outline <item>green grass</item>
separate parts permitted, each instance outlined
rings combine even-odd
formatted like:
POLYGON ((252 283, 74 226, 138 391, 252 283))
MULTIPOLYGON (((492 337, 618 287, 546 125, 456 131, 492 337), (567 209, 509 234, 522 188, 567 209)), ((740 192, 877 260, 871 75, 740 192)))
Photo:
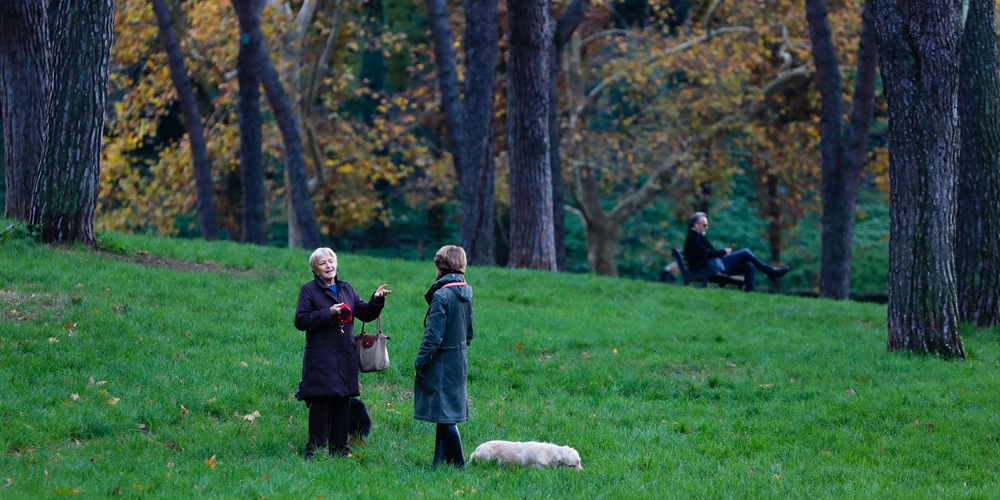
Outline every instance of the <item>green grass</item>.
POLYGON ((373 432, 353 458, 304 461, 300 452, 306 436, 306 407, 292 397, 299 379, 303 337, 291 324, 298 287, 310 278, 306 251, 114 235, 113 248, 146 250, 145 264, 82 249, 57 249, 21 241, 0 242, 0 498, 78 497, 348 498, 641 498, 988 498, 1000 496, 1000 464, 1000 344, 996 330, 963 330, 969 362, 952 362, 885 351, 885 310, 883 306, 518 270, 472 267, 467 276, 475 290, 476 338, 469 351, 470 422, 460 425, 466 453, 489 439, 540 440, 573 446, 580 452, 585 470, 526 470, 472 462, 465 471, 430 468, 434 426, 412 420, 412 363, 422 335, 423 293, 435 275, 431 264, 339 254, 340 273, 365 296, 385 281, 393 291, 383 316, 393 365, 386 373, 362 374, 363 395, 373 419, 373 432), (167 258, 201 263, 197 270, 181 271, 151 264, 167 258), (243 417, 259 411, 253 423, 243 417))

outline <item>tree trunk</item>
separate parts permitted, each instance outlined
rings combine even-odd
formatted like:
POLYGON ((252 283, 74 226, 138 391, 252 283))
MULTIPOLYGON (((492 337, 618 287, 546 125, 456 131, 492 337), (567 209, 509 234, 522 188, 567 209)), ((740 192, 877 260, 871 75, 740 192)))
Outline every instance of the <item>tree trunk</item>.
POLYGON ((889 109, 890 241, 888 324, 887 348, 935 354, 947 358, 964 358, 964 349, 960 339, 955 270, 955 178, 960 146, 957 106, 960 41, 967 2, 961 1, 914 0, 873 0, 873 10, 881 60, 881 70, 889 109))
POLYGON ((575 169, 574 183, 577 203, 580 207, 585 230, 588 253, 588 263, 592 273, 603 276, 618 277, 615 255, 616 242, 615 238, 619 224, 607 216, 601 205, 601 195, 598 183, 598 175, 594 168, 587 168, 575 169))
POLYGON ((959 311, 963 320, 982 326, 992 326, 1000 322, 1000 107, 1000 67, 996 35, 995 4, 988 0, 970 0, 965 32, 962 40, 959 112, 962 140, 958 179, 958 193, 956 259, 959 311))
POLYGON ((558 77, 561 71, 563 49, 583 19, 589 2, 585 0, 574 0, 565 12, 557 19, 549 56, 549 102, 548 109, 549 155, 552 183, 554 242, 558 271, 566 271, 565 220, 565 184, 562 171, 561 158, 561 132, 558 113, 559 109, 558 77))
POLYGON ((241 26, 241 34, 247 34, 262 40, 257 55, 257 64, 258 74, 282 135, 285 149, 285 165, 288 182, 288 191, 292 206, 289 214, 293 213, 301 235, 303 247, 312 249, 320 246, 320 233, 308 188, 304 157, 297 119, 293 107, 270 58, 258 23, 254 23, 254 18, 250 9, 254 6, 239 0, 233 0, 241 26))
POLYGON ((549 47, 552 41, 549 13, 546 0, 521 0, 508 3, 509 48, 507 122, 510 168, 510 188, 511 226, 509 267, 556 270, 551 180, 549 157, 548 114, 549 47))
MULTIPOLYGON (((315 0, 304 0, 298 13, 292 12, 288 2, 275 2, 279 13, 287 17, 288 25, 279 38, 280 44, 278 51, 279 65, 276 70, 282 87, 288 91, 288 100, 292 105, 292 109, 301 109, 299 97, 300 68, 302 53, 302 41, 315 7, 315 0)), ((290 196, 287 198, 288 220, 288 246, 294 248, 303 246, 303 237, 295 210, 295 199, 290 196)), ((297 115, 295 121, 297 126, 303 122, 297 115)), ((314 190, 307 188, 310 198, 314 190)))
POLYGON ((45 159, 32 198, 31 223, 42 225, 42 240, 48 242, 77 242, 95 245, 94 220, 99 184, 99 171, 107 91, 109 83, 110 50, 113 36, 114 0, 52 0, 49 4, 48 18, 53 88, 49 105, 49 129, 45 159))
MULTIPOLYGON (((243 210, 242 219, 241 241, 261 245, 266 244, 266 194, 261 153, 262 134, 261 130, 262 124, 260 108, 260 83, 257 73, 256 58, 263 40, 241 30, 237 63, 237 76, 239 84, 239 105, 241 192, 243 210)), ((251 24, 258 25, 262 5, 259 0, 253 0, 257 5, 250 6, 251 24)))
POLYGON ((766 181, 768 196, 767 206, 768 222, 768 238, 770 254, 770 263, 776 263, 780 261, 780 256, 782 243, 781 212, 781 207, 778 196, 778 178, 774 175, 768 175, 766 181))
POLYGON ((842 86, 836 52, 828 25, 828 18, 825 0, 807 0, 806 5, 818 85, 822 102, 822 112, 820 125, 823 181, 823 221, 820 296, 840 300, 849 298, 853 235, 856 212, 856 201, 866 156, 867 139, 873 114, 877 61, 877 55, 870 3, 866 2, 862 17, 862 27, 858 49, 857 78, 850 135, 846 147, 841 140, 843 107, 842 102, 842 86))
POLYGON ((52 87, 46 16, 46 2, 42 0, 0 2, 0 114, 3 118, 5 169, 5 217, 26 221, 30 218, 32 190, 43 163, 48 129, 49 97, 52 87))
POLYGON ((464 113, 458 80, 457 61, 449 21, 449 14, 445 0, 427 0, 428 19, 433 39, 433 47, 442 108, 445 116, 448 149, 452 155, 456 176, 461 184, 465 172, 465 132, 464 113))
MULTIPOLYGON (((460 180, 462 199, 462 220, 461 241, 470 265, 496 265, 494 230, 495 222, 494 184, 494 132, 495 84, 498 48, 498 0, 464 0, 464 8, 466 15, 466 29, 463 41, 465 53, 465 74, 464 121, 466 131, 464 151, 467 171, 460 180)), ((433 3, 441 0, 428 0, 433 3)))
POLYGON ((201 121, 191 79, 185 67, 180 45, 174 30, 170 13, 165 0, 150 0, 156 16, 161 38, 168 59, 169 69, 184 118, 184 126, 188 135, 192 158, 197 196, 197 203, 203 240, 211 241, 217 238, 217 227, 211 166, 209 159, 201 121))

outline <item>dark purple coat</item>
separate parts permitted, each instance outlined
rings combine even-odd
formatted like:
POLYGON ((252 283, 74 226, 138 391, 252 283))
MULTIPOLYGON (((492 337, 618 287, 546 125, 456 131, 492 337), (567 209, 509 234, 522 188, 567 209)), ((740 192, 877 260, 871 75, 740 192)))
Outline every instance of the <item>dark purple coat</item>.
POLYGON ((384 306, 384 298, 372 297, 370 303, 361 300, 351 284, 336 277, 335 281, 338 288, 336 295, 318 278, 301 286, 296 309, 295 328, 306 332, 306 337, 299 397, 304 398, 335 396, 360 396, 358 377, 359 373, 359 360, 354 339, 354 321, 342 324, 339 317, 332 317, 329 308, 337 303, 346 303, 356 319, 366 322, 376 320, 384 306))

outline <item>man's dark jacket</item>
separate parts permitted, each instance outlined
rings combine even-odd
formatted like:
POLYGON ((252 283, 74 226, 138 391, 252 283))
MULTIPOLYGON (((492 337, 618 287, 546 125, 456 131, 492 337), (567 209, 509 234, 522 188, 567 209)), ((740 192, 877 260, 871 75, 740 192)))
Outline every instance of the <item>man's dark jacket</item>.
POLYGON ((361 299, 351 284, 336 277, 337 291, 336 295, 318 278, 301 286, 296 309, 295 328, 306 332, 306 338, 299 397, 306 398, 337 396, 359 396, 359 359, 354 338, 354 320, 342 324, 340 317, 332 317, 330 307, 337 303, 343 303, 351 308, 354 318, 366 322, 376 320, 384 306, 384 298, 372 297, 369 303, 361 299))
POLYGON ((704 235, 692 229, 688 231, 684 247, 684 256, 690 272, 693 273, 699 272, 707 266, 709 259, 722 257, 726 255, 725 249, 716 250, 704 235))

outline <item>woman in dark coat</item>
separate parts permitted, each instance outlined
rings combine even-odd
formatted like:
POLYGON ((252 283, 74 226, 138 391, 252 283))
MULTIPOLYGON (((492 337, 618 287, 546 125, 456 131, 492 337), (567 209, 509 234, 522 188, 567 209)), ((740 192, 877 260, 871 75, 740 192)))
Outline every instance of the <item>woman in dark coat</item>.
POLYGON ((329 445, 331 455, 347 455, 350 451, 348 444, 350 409, 350 398, 359 395, 359 359, 354 338, 353 318, 366 322, 376 320, 384 306, 384 298, 391 293, 383 283, 372 296, 370 302, 363 301, 351 285, 337 276, 337 256, 328 248, 319 248, 310 257, 310 267, 316 279, 301 286, 296 309, 295 328, 306 332, 306 341, 298 396, 306 401, 309 411, 308 423, 309 439, 305 447, 305 457, 312 460, 316 448, 329 445))
POLYGON ((467 391, 466 386, 468 370, 466 353, 473 337, 472 288, 465 282, 466 256, 462 247, 448 245, 440 249, 435 256, 437 279, 424 296, 429 306, 425 324, 424 337, 414 364, 416 374, 414 399, 415 419, 437 424, 433 465, 445 462, 464 468, 465 462, 459 433, 456 424, 468 421, 467 391))

